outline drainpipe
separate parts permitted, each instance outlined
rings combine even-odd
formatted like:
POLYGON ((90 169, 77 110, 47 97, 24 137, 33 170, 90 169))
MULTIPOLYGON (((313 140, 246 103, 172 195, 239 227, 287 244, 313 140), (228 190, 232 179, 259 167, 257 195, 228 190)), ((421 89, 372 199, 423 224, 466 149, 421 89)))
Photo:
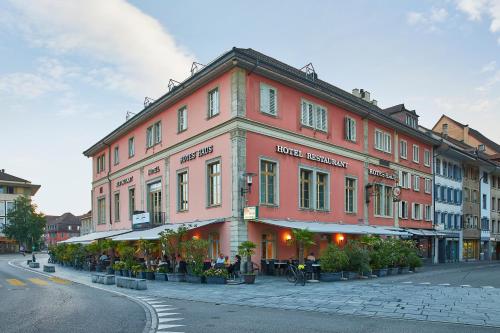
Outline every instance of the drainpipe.
POLYGON ((106 177, 108 181, 109 204, 109 223, 111 227, 112 221, 112 215, 111 217, 112 211, 112 203, 111 196, 112 198, 111 187, 111 181, 110 177, 111 163, 111 146, 105 142, 102 143, 108 147, 108 169, 106 177))

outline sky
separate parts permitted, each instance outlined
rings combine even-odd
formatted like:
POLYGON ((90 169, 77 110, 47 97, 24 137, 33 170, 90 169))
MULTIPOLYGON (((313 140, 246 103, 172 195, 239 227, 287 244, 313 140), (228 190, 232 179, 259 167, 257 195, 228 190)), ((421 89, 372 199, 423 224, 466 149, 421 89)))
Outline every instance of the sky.
POLYGON ((145 97, 157 98, 166 92, 169 79, 184 81, 194 60, 204 65, 234 46, 252 48, 299 68, 311 62, 320 78, 347 91, 357 88, 367 89, 383 108, 401 103, 420 114, 420 125, 432 127, 443 113, 469 125, 496 142, 500 139, 500 0, 442 0, 386 1, 364 0, 340 1, 288 1, 285 7, 282 1, 218 1, 208 6, 202 1, 105 0, 40 0, 34 1, 9 0, 0 2, 0 167, 9 173, 42 185, 34 200, 40 210, 49 215, 71 212, 78 215, 89 211, 92 163, 81 153, 124 122, 127 111, 139 113, 145 97))

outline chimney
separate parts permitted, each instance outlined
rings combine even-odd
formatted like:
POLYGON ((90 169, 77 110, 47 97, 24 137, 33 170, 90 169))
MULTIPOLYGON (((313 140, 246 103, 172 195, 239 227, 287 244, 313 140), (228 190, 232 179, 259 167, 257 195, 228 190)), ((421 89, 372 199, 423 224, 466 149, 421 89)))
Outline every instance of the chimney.
POLYGON ((378 105, 378 101, 374 99, 370 102, 374 105, 377 106, 378 105))
POLYGON ((368 91, 364 91, 364 93, 362 93, 362 97, 365 101, 370 102, 370 92, 368 91))
POLYGON ((5 169, 0 169, 0 173, 5 173, 5 169))
POLYGON ((357 88, 356 88, 352 90, 352 94, 357 97, 361 97, 360 92, 361 91, 357 88))

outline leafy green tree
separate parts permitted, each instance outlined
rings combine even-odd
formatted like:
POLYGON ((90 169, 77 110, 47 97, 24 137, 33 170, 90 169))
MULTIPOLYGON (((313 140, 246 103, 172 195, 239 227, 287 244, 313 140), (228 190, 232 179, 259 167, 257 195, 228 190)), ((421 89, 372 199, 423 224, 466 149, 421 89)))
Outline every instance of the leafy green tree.
POLYGON ((250 274, 253 273, 253 264, 251 260, 251 256, 255 253, 256 245, 256 244, 250 241, 243 241, 238 247, 238 254, 245 257, 246 259, 246 273, 250 274))
POLYGON ((5 226, 3 231, 6 236, 17 241, 20 244, 25 244, 29 250, 34 246, 40 246, 41 238, 44 233, 46 225, 46 220, 44 214, 36 212, 36 204, 35 206, 27 196, 19 196, 14 202, 14 208, 8 212, 7 218, 9 222, 5 226))
POLYGON ((196 276, 201 276, 203 273, 203 262, 207 257, 208 253, 209 243, 207 240, 199 239, 193 239, 185 242, 185 247, 187 258, 188 264, 188 268, 190 271, 190 273, 196 276))
POLYGON ((168 229, 160 233, 160 242, 162 249, 163 253, 170 257, 171 265, 171 269, 174 273, 177 262, 177 255, 181 255, 182 251, 184 248, 185 242, 184 240, 187 235, 189 228, 183 225, 178 227, 177 229, 168 229))
POLYGON ((299 264, 304 264, 304 254, 305 250, 311 246, 315 245, 314 238, 314 233, 307 229, 292 229, 293 238, 291 239, 290 244, 294 244, 298 247, 299 264))

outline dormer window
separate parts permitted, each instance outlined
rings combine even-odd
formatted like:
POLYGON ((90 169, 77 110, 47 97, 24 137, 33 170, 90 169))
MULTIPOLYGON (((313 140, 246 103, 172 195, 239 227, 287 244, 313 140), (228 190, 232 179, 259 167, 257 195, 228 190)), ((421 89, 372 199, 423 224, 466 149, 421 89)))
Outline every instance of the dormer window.
POLYGON ((406 119, 405 121, 406 125, 407 125, 413 128, 417 128, 417 120, 414 116, 410 115, 406 115, 406 119))

